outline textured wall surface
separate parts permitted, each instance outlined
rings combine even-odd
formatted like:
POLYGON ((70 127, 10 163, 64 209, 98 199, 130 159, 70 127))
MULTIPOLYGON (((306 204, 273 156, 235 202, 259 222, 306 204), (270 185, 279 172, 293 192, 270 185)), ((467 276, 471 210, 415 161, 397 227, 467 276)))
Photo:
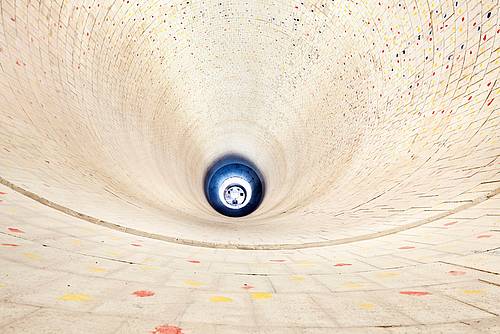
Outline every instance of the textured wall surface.
POLYGON ((385 1, 310 0, 302 1, 228 0, 210 1, 42 0, 36 1, 0 0, 0 333, 265 333, 500 333, 500 144, 500 70, 499 1, 385 1), (254 161, 266 178, 267 192, 261 207, 252 215, 238 219, 223 217, 212 210, 203 195, 203 175, 212 161, 226 153, 239 153, 254 161))

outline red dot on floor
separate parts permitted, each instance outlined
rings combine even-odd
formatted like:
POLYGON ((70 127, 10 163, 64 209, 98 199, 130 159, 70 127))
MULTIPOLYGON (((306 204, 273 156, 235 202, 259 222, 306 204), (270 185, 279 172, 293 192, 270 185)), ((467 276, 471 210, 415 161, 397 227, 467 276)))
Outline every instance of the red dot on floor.
POLYGON ((196 263, 197 264, 201 262, 197 260, 188 260, 188 262, 192 263, 196 263))
POLYGON ((159 326, 158 326, 150 333, 155 334, 183 334, 182 331, 182 329, 176 326, 166 325, 161 325, 159 326))
POLYGON ((462 271, 457 271, 451 270, 453 271, 449 271, 448 273, 453 276, 461 276, 466 274, 466 272, 462 271))
POLYGON ((1 246, 12 247, 17 247, 20 245, 8 243, 2 243, 1 246))
POLYGON ((9 231, 15 233, 23 233, 25 232, 21 230, 16 228, 8 228, 9 231))
POLYGON ((242 289, 244 289, 248 290, 254 288, 253 286, 248 284, 244 284, 242 287, 242 289))
POLYGON ((404 246, 399 248, 399 249, 404 250, 413 249, 416 247, 412 246, 404 246))
POLYGON ((419 296, 429 295, 430 294, 429 292, 419 291, 400 291, 399 293, 404 295, 419 296))
POLYGON ((147 297, 154 296, 155 294, 154 292, 146 290, 141 290, 133 292, 133 296, 134 295, 138 297, 147 297))
POLYGON ((333 266, 339 267, 346 266, 350 266, 353 264, 345 263, 338 263, 333 266))

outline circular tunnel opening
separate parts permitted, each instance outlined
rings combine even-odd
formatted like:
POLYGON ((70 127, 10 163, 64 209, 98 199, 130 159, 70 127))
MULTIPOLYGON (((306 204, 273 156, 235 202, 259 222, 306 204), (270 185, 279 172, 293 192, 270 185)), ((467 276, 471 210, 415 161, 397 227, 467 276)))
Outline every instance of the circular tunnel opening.
POLYGON ((242 217, 250 214, 256 210, 261 203, 264 196, 264 180, 262 175, 256 166, 249 160, 237 155, 227 155, 215 161, 207 171, 204 178, 205 192, 206 199, 213 209, 223 215, 230 217, 242 217))

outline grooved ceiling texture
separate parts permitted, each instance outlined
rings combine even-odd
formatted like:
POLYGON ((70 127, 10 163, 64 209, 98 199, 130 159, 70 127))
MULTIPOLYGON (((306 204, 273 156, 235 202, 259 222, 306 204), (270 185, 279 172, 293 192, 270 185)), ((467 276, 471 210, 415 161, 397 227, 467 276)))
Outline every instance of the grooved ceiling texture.
POLYGON ((499 100, 500 31, 498 1, 359 0, 249 1, 0 0, 0 333, 152 333, 156 334, 297 333, 500 333, 500 175, 500 124, 499 100), (203 174, 214 160, 227 153, 239 153, 254 162, 265 175, 267 190, 262 206, 250 216, 238 219, 219 216, 206 202, 203 191, 203 174))

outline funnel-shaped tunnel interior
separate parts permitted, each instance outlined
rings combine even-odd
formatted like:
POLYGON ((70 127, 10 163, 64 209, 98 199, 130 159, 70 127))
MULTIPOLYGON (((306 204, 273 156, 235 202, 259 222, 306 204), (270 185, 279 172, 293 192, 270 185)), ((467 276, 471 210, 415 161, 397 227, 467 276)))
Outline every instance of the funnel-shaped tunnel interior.
MULTIPOLYGON (((418 330, 463 332, 498 329, 499 266, 499 98, 499 26, 497 1, 105 1, 0 1, 0 223, 2 227, 0 257, 6 272, 0 279, 1 311, 0 332, 28 332, 42 325, 51 330, 61 330, 57 319, 79 319, 74 330, 95 332, 236 333, 329 333, 343 329, 379 333, 418 330), (246 214, 225 214, 207 196, 207 175, 215 163, 226 156, 240 157, 255 169, 263 183, 262 196, 246 214), (128 284, 145 296, 120 296, 119 289, 99 298, 101 289, 128 284), (134 300, 155 300, 162 290, 177 297, 144 305, 134 300), (42 293, 33 287, 35 282, 53 292, 42 293), (447 314, 437 305, 447 305, 455 311, 447 314)), ((234 206, 246 202, 246 184, 225 184, 219 198, 234 206)))

